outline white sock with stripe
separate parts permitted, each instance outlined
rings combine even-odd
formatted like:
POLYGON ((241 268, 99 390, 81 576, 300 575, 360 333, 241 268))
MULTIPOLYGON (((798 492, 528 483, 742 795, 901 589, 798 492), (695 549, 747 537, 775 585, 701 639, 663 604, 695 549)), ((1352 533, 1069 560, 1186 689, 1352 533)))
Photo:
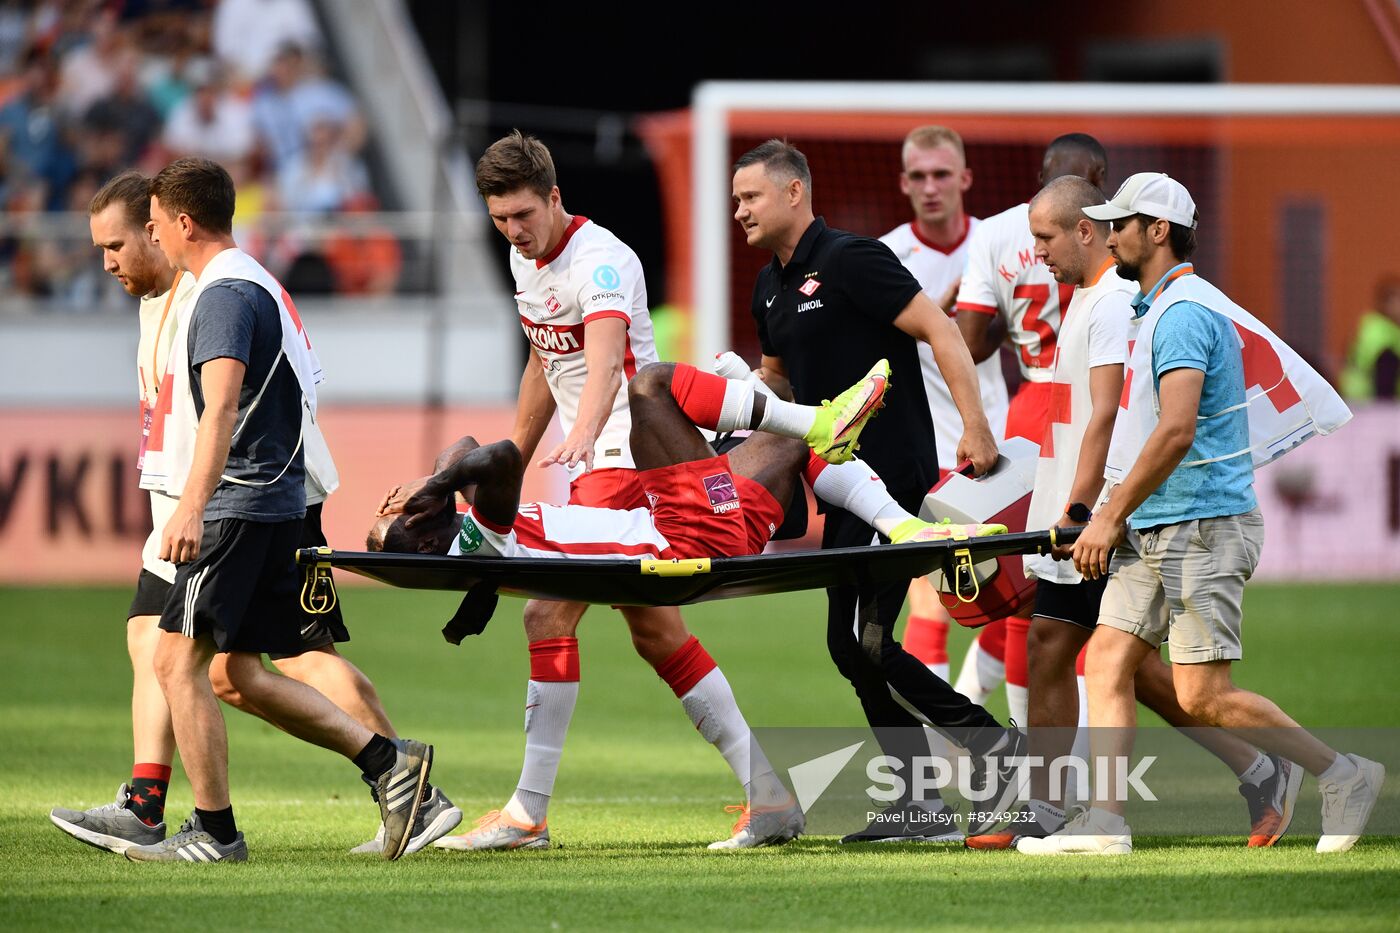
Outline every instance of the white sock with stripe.
POLYGON ((519 823, 541 825, 545 823, 548 805, 559 766, 563 747, 579 692, 579 657, 576 637, 561 637, 540 640, 530 644, 531 678, 527 686, 524 727, 526 736, 525 754, 517 790, 503 809, 509 817, 519 823))
POLYGON ((815 495, 823 501, 851 513, 886 536, 901 523, 914 517, 893 499, 882 479, 865 463, 857 457, 843 464, 831 464, 811 454, 804 474, 815 495))
POLYGON ((705 740, 715 746, 744 788, 748 801, 757 806, 778 806, 788 801, 789 795, 775 775, 771 765, 754 739, 725 676, 695 637, 691 636, 681 647, 656 668, 658 674, 675 692, 687 715, 705 740))

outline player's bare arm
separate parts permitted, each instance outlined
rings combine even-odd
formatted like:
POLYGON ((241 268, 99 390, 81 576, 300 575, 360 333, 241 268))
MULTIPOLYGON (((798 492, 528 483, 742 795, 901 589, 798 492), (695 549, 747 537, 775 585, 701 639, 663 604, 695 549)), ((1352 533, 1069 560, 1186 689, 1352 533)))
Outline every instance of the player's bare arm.
POLYGON ((781 357, 763 355, 759 367, 754 372, 762 382, 780 398, 791 400, 793 396, 790 379, 785 363, 781 357))
POLYGON ((936 303, 948 316, 953 316, 955 308, 957 295, 961 287, 961 279, 960 277, 952 282, 949 286, 939 297, 936 303))
POLYGON ((1160 416, 1141 453, 1122 483, 1115 487, 1106 503, 1099 509, 1074 547, 1073 558, 1076 569, 1088 579, 1096 579, 1107 574, 1111 551, 1124 539, 1126 519, 1172 474, 1195 440, 1196 423, 1204 377, 1204 371, 1179 367, 1162 375, 1159 386, 1160 416))
POLYGON ((954 322, 921 291, 894 320, 894 325, 908 334, 926 342, 932 350, 935 362, 945 380, 965 427, 957 448, 958 461, 971 460, 977 475, 984 473, 994 465, 998 455, 996 443, 982 406, 978 379, 972 358, 954 322))
MULTIPOLYGON (((1084 503, 1091 506, 1096 501, 1103 486, 1104 471, 1124 380, 1122 363, 1092 367, 1089 378, 1092 409, 1089 421, 1080 446, 1075 476, 1067 503, 1084 503)), ((1052 552, 1055 559, 1068 559, 1072 554, 1071 546, 1059 546, 1052 552)), ((1066 512, 1057 523, 1057 527, 1073 527, 1086 524, 1072 519, 1066 512)))
POLYGON ((588 373, 580 397, 578 418, 569 436, 550 454, 539 462, 541 467, 559 463, 571 467, 582 461, 587 471, 592 469, 595 443, 610 415, 622 382, 622 368, 626 350, 627 323, 613 316, 585 322, 584 357, 588 373))
POLYGON ((511 438, 527 461, 532 458, 557 408, 557 404, 545 377, 544 364, 532 347, 528 353, 519 388, 515 425, 512 431, 511 438))
MULTIPOLYGON (((434 476, 426 476, 399 484, 391 488, 378 505, 376 511, 377 516, 404 512, 406 503, 421 491, 426 484, 432 480, 434 476)), ((469 436, 464 436, 438 454, 433 466, 434 475, 442 473, 450 468, 469 452, 481 446, 475 439, 469 436)), ((457 489, 456 493, 460 496, 468 491, 465 489, 457 489)))
POLYGON ((177 564, 198 558, 203 534, 203 514, 205 506, 224 472, 238 410, 238 401, 246 368, 243 362, 230 358, 218 358, 205 362, 200 368, 200 378, 205 400, 205 407, 198 424, 196 442, 190 473, 178 506, 163 532, 160 558, 177 564))
POLYGON ((957 313, 954 320, 974 363, 980 363, 994 355, 1006 338, 1007 330, 1004 319, 1000 314, 990 314, 973 311, 962 310, 957 313))

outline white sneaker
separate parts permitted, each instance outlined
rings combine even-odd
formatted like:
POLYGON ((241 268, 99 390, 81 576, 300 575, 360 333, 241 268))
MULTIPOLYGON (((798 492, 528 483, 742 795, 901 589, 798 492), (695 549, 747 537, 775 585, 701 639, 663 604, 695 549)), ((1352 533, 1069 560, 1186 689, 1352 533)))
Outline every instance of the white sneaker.
POLYGON ((1106 832, 1094 817, 1095 811, 1091 809, 1081 813, 1068 823, 1059 832, 1040 838, 1025 836, 1016 841, 1016 851, 1030 855, 1057 855, 1076 854, 1113 856, 1130 854, 1132 850, 1131 829, 1125 823, 1121 832, 1106 832))
POLYGON ((805 829, 805 816, 795 800, 785 805, 776 807, 751 807, 748 803, 726 807, 725 811, 740 814, 731 831, 731 837, 709 844, 707 848, 711 850, 732 850, 784 845, 800 836, 805 829))
POLYGON ((1319 853, 1346 852, 1358 841, 1379 795, 1385 776, 1385 767, 1379 763, 1348 753, 1347 758, 1355 764, 1357 773, 1350 781, 1322 784, 1322 832, 1316 848, 1319 853))

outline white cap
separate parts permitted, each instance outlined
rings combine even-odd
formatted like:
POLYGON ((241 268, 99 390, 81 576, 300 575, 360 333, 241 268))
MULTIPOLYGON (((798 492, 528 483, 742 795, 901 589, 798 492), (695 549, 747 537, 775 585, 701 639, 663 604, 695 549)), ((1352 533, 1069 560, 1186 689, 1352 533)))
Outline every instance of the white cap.
POLYGON ((1110 221, 1141 214, 1191 228, 1195 227, 1196 206, 1187 189, 1179 182, 1162 173, 1137 173, 1128 178, 1109 201, 1102 205, 1083 208, 1083 213, 1091 219, 1098 221, 1110 221))

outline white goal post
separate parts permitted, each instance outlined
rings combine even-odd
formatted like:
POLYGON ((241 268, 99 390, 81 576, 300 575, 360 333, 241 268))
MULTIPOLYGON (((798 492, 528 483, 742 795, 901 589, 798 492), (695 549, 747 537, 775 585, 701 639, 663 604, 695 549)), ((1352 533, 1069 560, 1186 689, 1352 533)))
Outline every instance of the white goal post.
MULTIPOLYGON (((715 354, 730 347, 731 272, 730 267, 731 182, 730 117, 761 112, 844 114, 907 114, 1066 117, 1068 132, 1073 119, 1094 116, 1295 117, 1400 116, 1400 88, 1378 86, 1101 84, 704 82, 695 87, 692 109, 692 266, 693 356, 698 363, 714 359, 715 354)), ((1400 171, 1392 183, 1400 185, 1400 171)))

